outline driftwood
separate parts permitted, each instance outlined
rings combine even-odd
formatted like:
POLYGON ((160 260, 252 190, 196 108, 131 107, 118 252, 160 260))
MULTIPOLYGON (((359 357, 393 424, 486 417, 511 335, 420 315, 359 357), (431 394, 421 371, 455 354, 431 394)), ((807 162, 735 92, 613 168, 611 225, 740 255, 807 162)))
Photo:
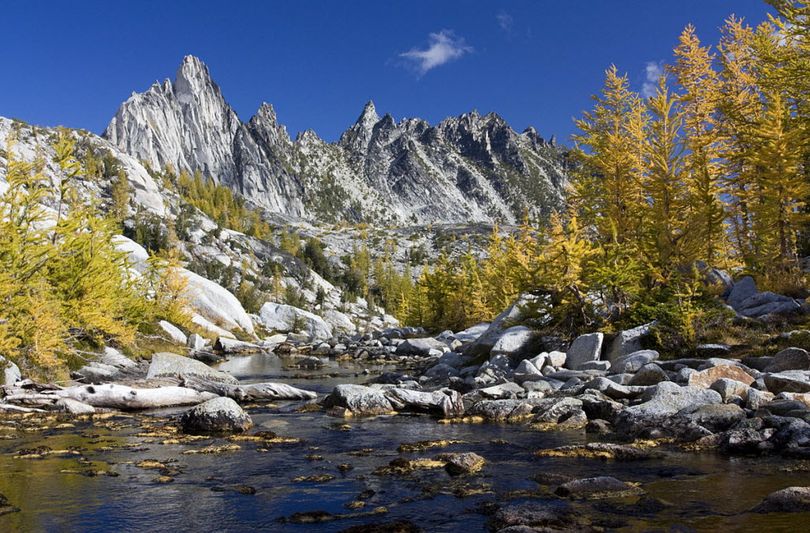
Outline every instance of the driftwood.
POLYGON ((110 383, 101 385, 87 385, 70 387, 56 391, 56 395, 62 398, 69 398, 96 407, 111 408, 125 410, 133 410, 176 406, 195 405, 218 396, 209 392, 203 392, 185 387, 171 386, 166 387, 137 389, 128 386, 110 383))
POLYGON ((231 398, 237 401, 288 400, 311 400, 317 397, 317 393, 280 383, 271 383, 243 384, 235 385, 207 379, 197 375, 185 375, 181 381, 182 386, 202 392, 209 392, 217 395, 231 398))
MULTIPOLYGON (((83 385, 64 388, 42 386, 35 384, 27 384, 23 387, 4 387, 2 402, 6 405, 15 405, 19 407, 33 407, 70 412, 74 414, 86 414, 94 412, 95 408, 104 408, 126 410, 133 410, 190 405, 195 405, 218 396, 209 392, 204 392, 177 386, 171 386, 152 388, 135 388, 124 385, 110 383, 101 385, 83 385)), ((10 407, 4 410, 18 410, 10 407)))
POLYGON ((31 413, 45 413, 46 411, 38 408, 24 407, 12 404, 4 403, 0 403, 0 412, 8 412, 31 413))

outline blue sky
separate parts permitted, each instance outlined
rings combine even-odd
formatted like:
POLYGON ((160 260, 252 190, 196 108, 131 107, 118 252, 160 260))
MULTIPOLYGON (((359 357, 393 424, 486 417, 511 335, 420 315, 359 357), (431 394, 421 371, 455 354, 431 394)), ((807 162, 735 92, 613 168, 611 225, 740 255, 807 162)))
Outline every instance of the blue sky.
POLYGON ((599 90, 604 69, 612 62, 628 73, 635 88, 642 91, 649 64, 667 60, 683 26, 693 22, 704 42, 715 42, 723 20, 733 12, 753 24, 765 19, 769 7, 762 0, 595 0, 479 2, 467 1, 316 1, 274 2, 210 1, 39 1, 5 0, 2 14, 0 84, 0 115, 43 125, 63 125, 101 132, 131 91, 144 91, 153 81, 173 76, 184 54, 195 54, 206 62, 228 101, 245 122, 264 100, 273 104, 292 135, 310 127, 327 140, 334 140, 357 118, 366 100, 373 99, 380 114, 389 112, 397 119, 416 115, 433 122, 474 109, 502 114, 518 131, 533 124, 543 136, 566 140, 574 130, 572 119, 590 105, 590 95, 599 90))

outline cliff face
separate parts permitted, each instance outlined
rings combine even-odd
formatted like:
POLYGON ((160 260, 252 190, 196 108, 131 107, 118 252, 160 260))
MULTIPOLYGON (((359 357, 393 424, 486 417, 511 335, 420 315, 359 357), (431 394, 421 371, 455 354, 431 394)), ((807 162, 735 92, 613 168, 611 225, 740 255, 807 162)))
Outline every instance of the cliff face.
POLYGON ((122 104, 103 136, 120 149, 158 169, 169 164, 178 170, 198 171, 230 187, 266 209, 315 221, 365 221, 392 224, 419 224, 437 222, 514 222, 525 212, 540 215, 561 204, 565 182, 565 154, 552 143, 546 142, 531 128, 519 135, 499 115, 471 113, 448 119, 433 127, 422 119, 405 119, 397 122, 389 115, 379 117, 371 101, 337 143, 326 143, 310 130, 292 140, 283 125, 279 124, 273 107, 265 103, 248 122, 242 123, 223 97, 205 65, 194 56, 185 57, 174 82, 156 83, 144 93, 134 94, 122 104))

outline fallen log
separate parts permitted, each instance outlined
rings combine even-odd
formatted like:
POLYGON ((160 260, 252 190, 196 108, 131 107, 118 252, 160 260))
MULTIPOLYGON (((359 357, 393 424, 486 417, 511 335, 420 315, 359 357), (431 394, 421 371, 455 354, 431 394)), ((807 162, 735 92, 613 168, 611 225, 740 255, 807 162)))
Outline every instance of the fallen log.
POLYGON ((205 392, 184 387, 174 386, 138 389, 123 385, 109 383, 111 384, 76 386, 54 391, 54 395, 60 398, 68 398, 94 407, 109 408, 125 410, 134 410, 188 405, 195 405, 216 397, 217 395, 210 392, 205 392))
POLYGON ((231 398, 237 401, 309 400, 317 398, 317 393, 286 384, 269 382, 265 383, 234 385, 217 381, 209 380, 197 375, 185 375, 181 381, 182 386, 202 392, 207 392, 231 398))
POLYGON ((35 413, 45 413, 46 411, 42 409, 37 408, 23 407, 17 405, 2 403, 0 403, 0 411, 5 412, 35 413))

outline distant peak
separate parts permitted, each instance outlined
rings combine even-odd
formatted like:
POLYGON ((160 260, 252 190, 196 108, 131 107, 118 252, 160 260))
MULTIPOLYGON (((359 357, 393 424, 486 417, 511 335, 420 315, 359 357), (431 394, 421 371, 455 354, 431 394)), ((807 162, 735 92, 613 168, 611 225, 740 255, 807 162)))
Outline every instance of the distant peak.
POLYGON ((365 129, 370 129, 380 120, 375 107, 373 101, 369 100, 365 105, 362 112, 357 121, 357 123, 362 125, 365 129))
POLYGON ((175 83, 175 89, 178 93, 183 94, 192 93, 203 88, 203 86, 213 84, 208 67, 206 66, 204 62, 195 56, 191 55, 186 55, 183 59, 177 71, 175 83))
POLYGON ((272 104, 266 102, 262 102, 259 108, 257 113, 260 117, 270 119, 273 121, 275 121, 277 117, 276 113, 272 104))

